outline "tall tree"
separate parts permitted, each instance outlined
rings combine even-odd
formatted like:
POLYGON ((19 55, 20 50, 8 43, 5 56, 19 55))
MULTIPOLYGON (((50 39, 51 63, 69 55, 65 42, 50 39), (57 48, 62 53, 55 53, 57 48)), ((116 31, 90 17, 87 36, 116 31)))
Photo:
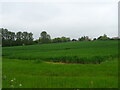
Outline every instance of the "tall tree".
POLYGON ((8 31, 7 29, 1 28, 0 29, 0 33, 2 41, 2 46, 10 46, 23 45, 23 44, 28 45, 33 44, 33 34, 32 33, 24 32, 17 32, 15 35, 15 32, 8 31))
POLYGON ((16 40, 22 40, 22 32, 17 32, 16 35, 16 40))
POLYGON ((105 33, 103 36, 99 36, 98 39, 99 40, 109 40, 110 39, 105 33))
POLYGON ((32 33, 28 33, 28 36, 29 44, 33 44, 33 34, 32 33))
POLYGON ((77 39, 80 41, 90 41, 89 37, 88 36, 84 36, 80 38, 77 39))
POLYGON ((49 43, 51 40, 50 35, 46 33, 48 32, 44 31, 42 33, 41 31, 40 38, 39 39, 40 43, 49 43))
POLYGON ((22 39, 23 45, 27 45, 28 43, 28 32, 24 32, 22 33, 23 41, 22 39))
POLYGON ((22 38, 23 40, 22 32, 17 32, 16 35, 16 45, 22 45, 22 38))

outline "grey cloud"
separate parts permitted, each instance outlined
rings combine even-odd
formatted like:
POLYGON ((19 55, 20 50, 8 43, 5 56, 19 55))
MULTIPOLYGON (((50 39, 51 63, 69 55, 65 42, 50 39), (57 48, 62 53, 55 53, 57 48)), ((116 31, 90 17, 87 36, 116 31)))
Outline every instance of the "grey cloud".
POLYGON ((93 2, 89 3, 89 1, 84 2, 80 2, 76 3, 77 2, 72 3, 68 2, 58 3, 15 3, 2 3, 2 13, 0 13, 0 16, 2 16, 2 22, 0 27, 2 27, 7 28, 16 32, 20 30, 22 31, 26 30, 34 33, 34 37, 37 38, 39 37, 39 33, 43 30, 46 30, 52 37, 52 38, 60 36, 67 36, 73 38, 77 38, 83 35, 88 35, 91 37, 97 37, 97 36, 105 33, 109 35, 110 37, 118 35, 117 34, 117 20, 118 16, 117 7, 117 2, 113 3, 113 0, 106 0, 105 4, 103 1, 99 2, 100 1, 90 0, 93 2))

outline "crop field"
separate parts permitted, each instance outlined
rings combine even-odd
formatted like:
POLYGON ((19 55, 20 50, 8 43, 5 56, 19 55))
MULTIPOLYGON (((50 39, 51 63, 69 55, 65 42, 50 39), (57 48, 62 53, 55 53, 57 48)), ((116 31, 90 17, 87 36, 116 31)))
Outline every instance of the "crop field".
POLYGON ((45 44, 35 45, 23 46, 7 47, 3 47, 3 51, 2 54, 3 58, 2 62, 3 68, 3 88, 117 88, 118 86, 118 41, 114 40, 110 40, 112 41, 95 41, 73 42, 59 43, 45 44))

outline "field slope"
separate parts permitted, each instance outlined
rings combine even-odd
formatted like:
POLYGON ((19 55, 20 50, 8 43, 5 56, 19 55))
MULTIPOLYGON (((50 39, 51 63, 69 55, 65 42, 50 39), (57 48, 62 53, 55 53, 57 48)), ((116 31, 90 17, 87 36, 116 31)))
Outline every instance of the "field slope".
POLYGON ((9 87, 16 88, 117 88, 118 78, 117 79, 118 71, 118 63, 117 59, 118 53, 118 42, 116 41, 93 41, 89 42, 74 42, 62 43, 46 44, 36 45, 26 46, 8 47, 4 47, 3 50, 3 88, 11 88, 9 87))

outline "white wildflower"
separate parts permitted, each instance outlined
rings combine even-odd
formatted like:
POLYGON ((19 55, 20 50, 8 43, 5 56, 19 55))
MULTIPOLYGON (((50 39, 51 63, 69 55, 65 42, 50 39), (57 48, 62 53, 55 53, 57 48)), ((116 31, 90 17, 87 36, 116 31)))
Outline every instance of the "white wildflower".
POLYGON ((23 84, 19 84, 20 88, 22 85, 23 84))
POLYGON ((14 80, 11 80, 12 83, 14 80))

